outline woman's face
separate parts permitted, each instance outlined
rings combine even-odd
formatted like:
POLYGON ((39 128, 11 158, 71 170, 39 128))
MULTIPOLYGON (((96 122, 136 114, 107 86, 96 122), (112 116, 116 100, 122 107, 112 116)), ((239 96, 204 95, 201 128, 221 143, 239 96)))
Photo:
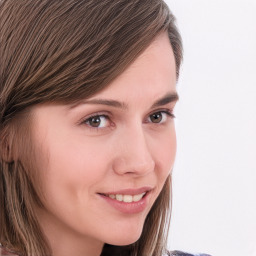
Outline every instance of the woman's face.
POLYGON ((54 244, 65 243, 65 234, 69 239, 80 238, 93 242, 106 243, 118 245, 126 245, 134 242, 140 237, 145 219, 162 188, 173 166, 176 149, 176 140, 173 116, 173 109, 177 100, 176 87, 175 62, 172 50, 166 33, 162 33, 131 66, 106 88, 92 97, 73 105, 46 104, 37 106, 33 109, 33 115, 32 128, 37 150, 40 181, 44 194, 43 201, 44 209, 38 209, 38 219, 50 241, 54 240, 54 244))

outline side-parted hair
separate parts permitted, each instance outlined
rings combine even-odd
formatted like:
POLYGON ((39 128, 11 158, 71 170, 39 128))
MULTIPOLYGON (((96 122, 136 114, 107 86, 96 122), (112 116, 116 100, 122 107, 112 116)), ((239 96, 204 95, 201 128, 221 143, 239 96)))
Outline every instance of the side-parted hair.
MULTIPOLYGON (((30 110, 37 104, 56 102, 67 104, 90 97, 106 87, 130 65, 149 45, 161 31, 167 31, 175 57, 177 80, 182 58, 182 46, 181 39, 175 24, 175 19, 165 3, 161 0, 0 0, 0 243, 4 247, 23 256, 50 256, 51 252, 48 242, 40 228, 35 212, 35 206, 43 207, 40 198, 40 190, 38 186, 36 164, 30 129, 30 110)), ((110 255, 135 256, 161 256, 165 249, 170 217, 171 187, 171 177, 169 176, 163 189, 146 218, 142 234, 139 240, 132 245, 124 246, 104 245, 102 256, 110 255)))

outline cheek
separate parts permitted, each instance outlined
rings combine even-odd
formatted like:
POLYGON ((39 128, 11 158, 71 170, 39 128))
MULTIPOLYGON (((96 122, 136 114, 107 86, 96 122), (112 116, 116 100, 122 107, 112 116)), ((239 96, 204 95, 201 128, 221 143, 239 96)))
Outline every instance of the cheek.
POLYGON ((176 135, 174 127, 172 127, 171 132, 164 132, 155 140, 154 141, 154 145, 152 146, 153 150, 153 155, 155 156, 155 160, 158 172, 158 175, 162 177, 161 178, 165 180, 170 173, 173 167, 175 159, 176 153, 176 135))
POLYGON ((90 140, 83 141, 80 137, 79 140, 74 137, 66 137, 64 141, 62 135, 55 135, 54 140, 48 139, 47 148, 43 149, 41 160, 41 170, 43 175, 44 191, 48 192, 47 198, 52 195, 57 196, 64 196, 67 200, 71 197, 78 197, 87 195, 94 192, 92 190, 94 185, 104 178, 106 174, 108 154, 103 153, 106 151, 102 146, 100 152, 97 143, 90 143, 90 140))

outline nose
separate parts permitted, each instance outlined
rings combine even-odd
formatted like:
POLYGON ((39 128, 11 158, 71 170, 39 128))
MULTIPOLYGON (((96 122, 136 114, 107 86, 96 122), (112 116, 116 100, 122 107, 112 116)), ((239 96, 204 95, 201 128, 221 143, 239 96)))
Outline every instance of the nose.
POLYGON ((155 162, 152 156, 150 151, 149 138, 148 139, 143 130, 143 126, 137 125, 135 127, 129 128, 124 129, 119 135, 117 140, 116 151, 116 156, 113 162, 113 169, 118 175, 122 175, 127 174, 141 176, 145 175, 154 170, 155 166, 155 162))

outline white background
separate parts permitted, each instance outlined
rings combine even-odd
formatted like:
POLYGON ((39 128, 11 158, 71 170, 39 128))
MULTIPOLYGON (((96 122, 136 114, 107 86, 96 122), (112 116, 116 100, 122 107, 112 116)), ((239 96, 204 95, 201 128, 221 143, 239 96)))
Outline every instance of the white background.
POLYGON ((177 23, 183 38, 184 46, 184 61, 178 86, 180 101, 176 109, 176 122, 178 141, 177 158, 173 174, 173 210, 169 241, 169 249, 177 249, 193 253, 200 252, 210 253, 214 256, 256 256, 256 0, 167 0, 168 5, 177 18, 177 23))

